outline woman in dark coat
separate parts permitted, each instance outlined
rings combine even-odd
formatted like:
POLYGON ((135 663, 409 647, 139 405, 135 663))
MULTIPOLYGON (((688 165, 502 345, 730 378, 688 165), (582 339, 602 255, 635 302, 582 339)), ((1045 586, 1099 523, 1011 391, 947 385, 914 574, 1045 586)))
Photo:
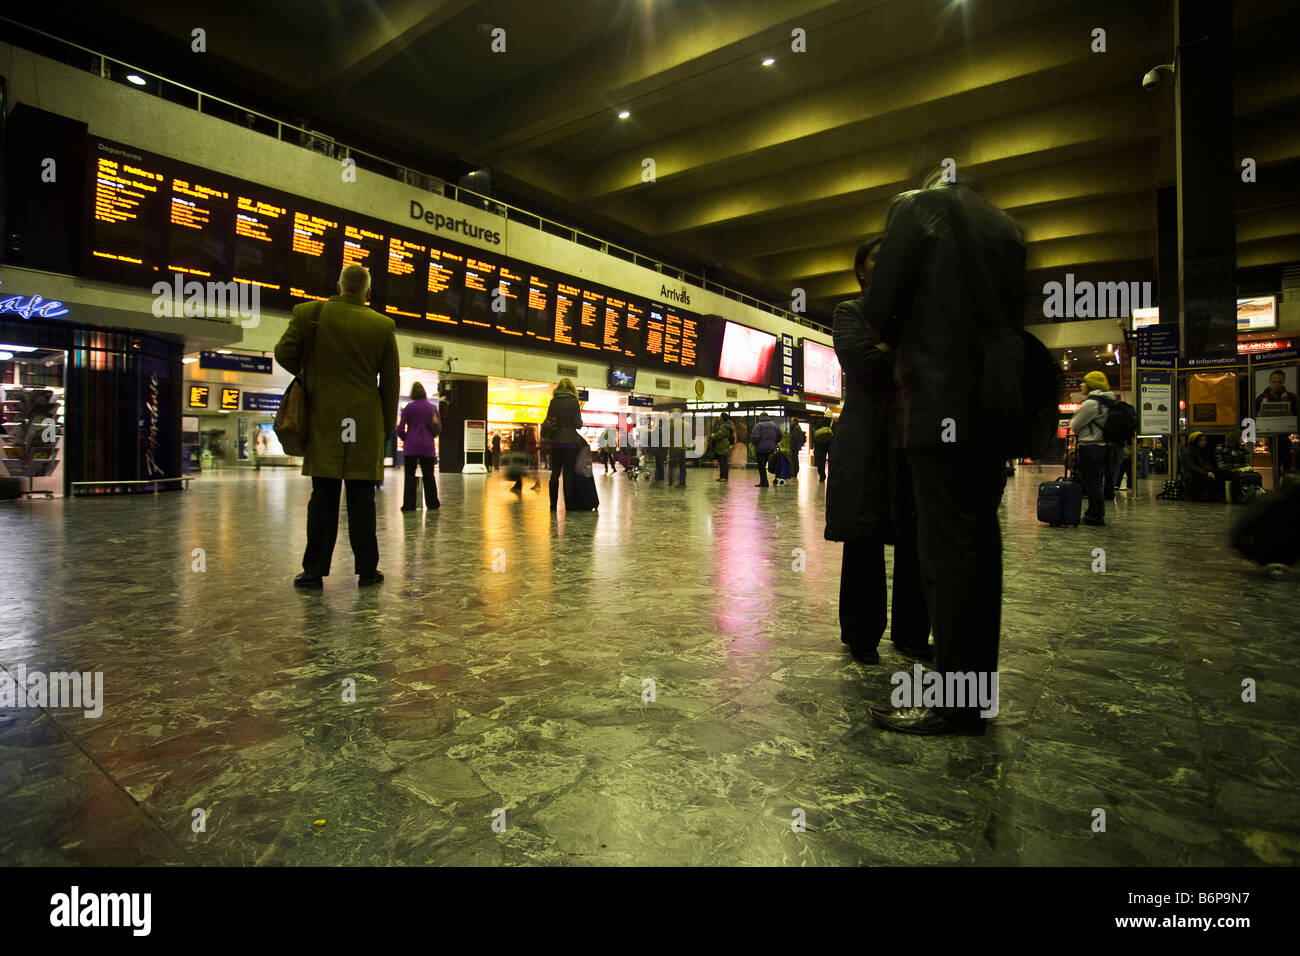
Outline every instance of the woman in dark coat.
POLYGON ((839 303, 834 310, 833 333, 834 346, 846 379, 846 399, 832 442, 827 490, 825 539, 844 542, 839 603, 841 638, 857 659, 873 663, 880 659, 876 649, 888 623, 884 545, 895 545, 891 640, 904 654, 928 660, 930 627, 916 550, 914 508, 905 456, 898 450, 895 429, 897 401, 892 352, 865 320, 865 295, 882 236, 863 242, 855 258, 855 271, 864 291, 864 296, 839 303))
POLYGON ((550 510, 557 511, 560 477, 563 472, 564 488, 567 511, 571 500, 574 477, 574 468, 577 458, 579 442, 586 443, 580 432, 583 424, 576 386, 569 378, 563 378, 556 386, 543 423, 542 437, 549 447, 551 471, 549 490, 550 494, 550 510))

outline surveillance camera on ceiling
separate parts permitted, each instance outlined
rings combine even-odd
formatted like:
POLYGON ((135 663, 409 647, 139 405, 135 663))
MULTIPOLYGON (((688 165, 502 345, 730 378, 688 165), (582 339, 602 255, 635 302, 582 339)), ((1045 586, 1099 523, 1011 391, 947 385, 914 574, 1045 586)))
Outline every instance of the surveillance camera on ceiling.
POLYGON ((1168 71, 1172 76, 1174 73, 1174 64, 1160 64, 1148 71, 1142 79, 1142 87, 1144 90, 1151 91, 1158 89, 1161 83, 1160 71, 1168 71))

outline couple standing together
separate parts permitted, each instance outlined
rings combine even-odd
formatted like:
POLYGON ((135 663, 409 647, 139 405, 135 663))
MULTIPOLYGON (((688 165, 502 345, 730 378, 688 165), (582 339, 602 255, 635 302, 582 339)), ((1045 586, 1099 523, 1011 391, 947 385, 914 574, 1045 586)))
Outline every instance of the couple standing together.
MULTIPOLYGON (((979 414, 986 316, 996 315, 1017 332, 1023 327, 1025 248, 1022 228, 966 181, 943 182, 937 169, 923 188, 896 196, 888 212, 885 233, 861 245, 854 266, 864 294, 835 307, 833 342, 847 382, 844 410, 834 433, 828 482, 826 539, 844 542, 839 604, 841 639, 859 660, 875 664, 887 621, 884 544, 894 545, 891 639, 902 655, 930 661, 941 675, 993 675, 997 667, 1002 586, 1002 550, 997 511, 1006 481, 1004 457, 979 414)), ((981 734, 985 727, 977 700, 933 708, 871 712, 874 719, 887 728, 917 734, 981 734)))

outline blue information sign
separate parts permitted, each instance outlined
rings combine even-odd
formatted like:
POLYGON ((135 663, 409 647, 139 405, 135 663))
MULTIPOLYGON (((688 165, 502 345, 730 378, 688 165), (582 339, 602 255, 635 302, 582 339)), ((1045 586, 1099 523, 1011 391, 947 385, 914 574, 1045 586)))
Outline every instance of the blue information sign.
POLYGON ((200 354, 200 367, 204 369, 265 374, 272 374, 272 359, 268 356, 257 356, 237 353, 223 354, 213 351, 203 350, 200 354))
POLYGON ((276 393, 257 393, 245 392, 243 396, 243 410, 248 411, 260 411, 271 412, 278 411, 283 395, 276 393))
POLYGON ((1179 355, 1179 325, 1175 323, 1159 323, 1136 330, 1138 366, 1150 367, 1175 368, 1179 355))

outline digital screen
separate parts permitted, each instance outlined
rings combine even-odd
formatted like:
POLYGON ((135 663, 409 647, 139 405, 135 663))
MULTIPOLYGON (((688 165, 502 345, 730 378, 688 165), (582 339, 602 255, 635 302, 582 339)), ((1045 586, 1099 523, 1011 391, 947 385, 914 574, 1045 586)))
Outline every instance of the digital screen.
POLYGON ((1276 300, 1274 296, 1237 300, 1237 328, 1239 332, 1271 331, 1277 329, 1276 300))
POLYGON ((330 277, 334 255, 333 251, 340 238, 338 219, 295 210, 293 214, 289 260, 289 293, 292 298, 326 300, 337 290, 336 280, 330 277))
POLYGON ((223 388, 221 391, 221 406, 222 410, 235 411, 239 410, 240 389, 236 388, 223 388))
POLYGON ((201 408, 205 409, 208 407, 210 388, 206 386, 191 385, 189 391, 189 396, 188 407, 193 408, 201 408))
POLYGON ((727 321, 725 327, 719 363, 718 377, 750 384, 765 386, 770 384, 776 348, 776 336, 762 331, 727 321))
POLYGON ((496 285, 498 297, 494 311, 494 320, 497 331, 503 334, 513 336, 523 336, 525 332, 525 318, 521 298, 527 294, 527 288, 522 273, 513 271, 509 266, 503 265, 498 268, 496 285))
POLYGON ((1138 307, 1131 310, 1132 322, 1132 328, 1135 330, 1150 325, 1159 324, 1159 307, 1138 307))
POLYGON ((483 328, 492 328, 494 316, 491 307, 493 290, 497 287, 497 267, 495 263, 470 254, 465 260, 463 294, 461 305, 461 323, 467 326, 483 328))
POLYGON ((263 303, 280 308, 307 299, 325 300, 334 295, 341 266, 356 263, 371 270, 370 306, 405 328, 427 332, 440 325, 449 333, 502 344, 526 337, 534 347, 571 356, 597 354, 609 362, 693 373, 716 360, 720 350, 721 320, 708 319, 706 357, 697 356, 702 319, 697 314, 422 232, 368 219, 361 215, 91 136, 85 179, 91 200, 83 236, 84 274, 151 287, 160 272, 175 271, 201 279, 247 282, 261 288, 263 303))
POLYGON ((802 343, 803 359, 803 393, 811 395, 839 400, 842 394, 842 376, 841 367, 834 349, 804 338, 802 343))
POLYGON ((165 174, 128 161, 101 156, 96 159, 91 227, 89 231, 90 253, 92 257, 128 266, 141 267, 151 273, 159 269, 161 256, 161 226, 165 189, 165 174))
POLYGON ((274 430, 274 423, 255 423, 253 431, 254 454, 260 457, 282 457, 286 454, 274 430))
POLYGON ((237 281, 252 283, 264 288, 277 291, 281 289, 279 261, 287 240, 286 226, 288 222, 286 206, 237 194, 235 201, 234 217, 233 278, 237 281))
POLYGON ((557 345, 578 346, 578 320, 581 302, 581 291, 578 287, 559 281, 556 286, 554 313, 554 329, 552 340, 557 345))
POLYGON ((427 267, 428 255, 427 246, 391 235, 388 241, 386 299, 384 310, 387 314, 419 318, 424 314, 427 291, 424 271, 427 267))
POLYGON ((552 314, 554 302, 554 282, 548 277, 530 269, 523 306, 525 334, 542 342, 552 342, 554 329, 552 314))
POLYGON ((465 256, 460 254, 430 246, 427 282, 426 319, 444 324, 455 325, 459 322, 465 256))
POLYGON ((174 177, 170 180, 168 210, 170 230, 167 270, 207 278, 226 275, 229 270, 229 251, 227 239, 230 219, 229 193, 213 186, 174 177))
POLYGON ((636 376, 636 368, 632 366, 623 366, 616 365, 609 367, 608 388, 618 390, 630 391, 634 388, 636 376))

